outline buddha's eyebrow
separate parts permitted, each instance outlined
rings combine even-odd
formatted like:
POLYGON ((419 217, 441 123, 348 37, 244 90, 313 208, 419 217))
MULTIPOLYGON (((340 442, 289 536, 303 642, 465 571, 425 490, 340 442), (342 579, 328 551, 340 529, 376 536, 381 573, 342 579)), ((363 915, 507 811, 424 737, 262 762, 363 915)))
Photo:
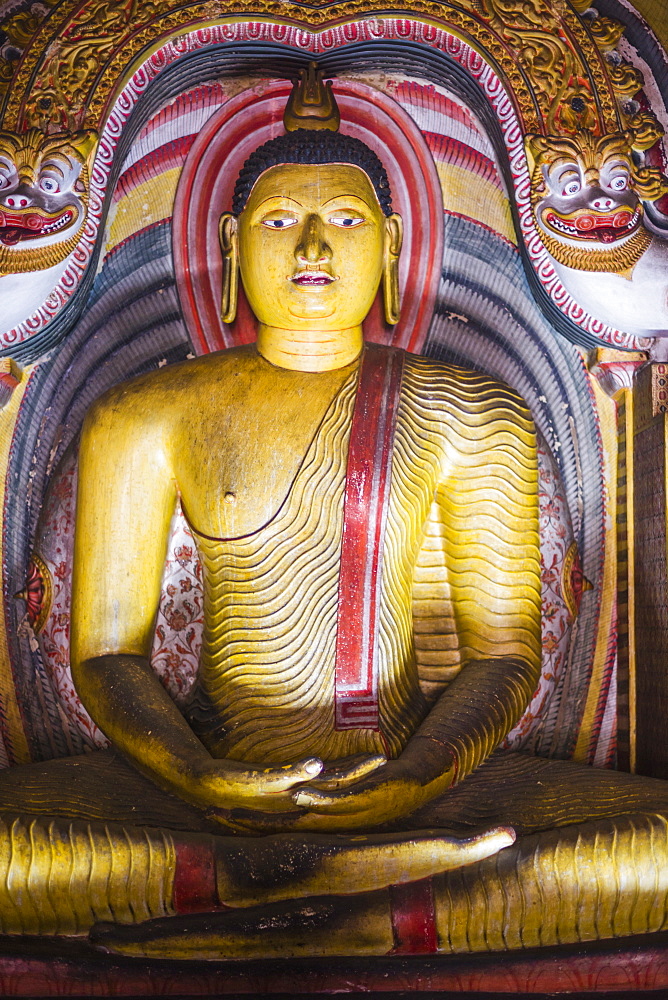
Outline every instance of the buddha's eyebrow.
POLYGON ((259 204, 258 209, 262 208, 266 203, 270 201, 274 201, 278 200, 290 202, 295 205, 299 207, 304 207, 298 201, 288 196, 282 195, 270 195, 259 204))
POLYGON ((368 209, 371 207, 368 202, 358 196, 350 194, 350 195, 345 194, 343 195, 338 195, 330 199, 321 206, 325 208, 335 202, 342 202, 351 203, 356 202, 362 205, 368 209))

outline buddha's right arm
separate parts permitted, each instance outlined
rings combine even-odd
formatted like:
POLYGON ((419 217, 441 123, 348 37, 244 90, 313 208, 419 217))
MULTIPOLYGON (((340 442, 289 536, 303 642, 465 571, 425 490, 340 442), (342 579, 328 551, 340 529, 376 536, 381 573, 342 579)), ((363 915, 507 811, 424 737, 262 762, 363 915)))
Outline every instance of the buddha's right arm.
POLYGON ((202 808, 228 809, 241 805, 266 809, 292 807, 281 793, 320 772, 321 762, 310 759, 286 768, 255 768, 232 761, 215 761, 190 728, 151 668, 149 659, 171 521, 178 495, 171 455, 176 447, 187 447, 187 441, 174 440, 167 402, 155 396, 155 387, 136 380, 109 393, 91 409, 85 422, 80 449, 73 580, 71 661, 74 684, 91 717, 110 740, 142 772, 165 789, 202 808))

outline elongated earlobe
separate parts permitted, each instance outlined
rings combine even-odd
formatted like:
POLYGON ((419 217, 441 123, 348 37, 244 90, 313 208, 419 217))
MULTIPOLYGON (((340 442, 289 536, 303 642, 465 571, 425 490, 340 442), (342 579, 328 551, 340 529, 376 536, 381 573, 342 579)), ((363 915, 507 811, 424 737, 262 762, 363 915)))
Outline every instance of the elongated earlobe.
POLYGON ((401 217, 396 213, 386 218, 385 231, 383 281, 383 294, 385 318, 388 324, 394 325, 399 321, 400 313, 400 296, 398 267, 403 235, 403 226, 401 217))
POLYGON ((222 286, 221 316, 224 323, 232 323, 236 316, 238 297, 238 252, 237 219, 232 213, 227 212, 222 214, 219 225, 219 236, 223 261, 222 286))

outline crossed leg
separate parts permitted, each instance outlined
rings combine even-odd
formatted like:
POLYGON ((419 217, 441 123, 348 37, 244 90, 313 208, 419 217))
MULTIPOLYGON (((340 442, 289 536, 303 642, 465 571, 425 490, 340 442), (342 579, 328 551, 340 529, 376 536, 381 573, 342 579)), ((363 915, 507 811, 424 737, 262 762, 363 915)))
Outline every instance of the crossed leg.
POLYGON ((395 890, 386 887, 434 875, 419 897, 433 922, 435 947, 444 952, 489 951, 590 940, 656 931, 668 927, 668 783, 506 753, 493 758, 456 788, 407 819, 402 830, 345 836, 287 835, 257 838, 212 835, 217 827, 196 811, 165 795, 122 762, 105 755, 16 769, 0 777, 0 839, 7 838, 8 870, 0 874, 0 919, 5 933, 84 933, 96 922, 91 938, 107 950, 136 955, 205 958, 386 954, 396 945, 395 890), (504 828, 511 820, 521 836, 513 846, 504 828), (51 792, 56 777, 70 781, 60 785, 57 806, 51 792), (178 916, 199 907, 212 912, 178 916), (494 832, 475 836, 475 828, 494 832))

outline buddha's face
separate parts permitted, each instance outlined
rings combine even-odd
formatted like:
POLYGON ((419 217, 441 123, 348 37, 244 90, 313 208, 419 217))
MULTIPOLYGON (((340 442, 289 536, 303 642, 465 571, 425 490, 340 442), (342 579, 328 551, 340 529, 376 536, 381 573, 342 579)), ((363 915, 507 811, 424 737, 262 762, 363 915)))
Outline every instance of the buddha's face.
POLYGON ((270 168, 257 180, 238 222, 239 264, 246 296, 258 320, 266 326, 298 330, 339 330, 358 326, 369 312, 380 282, 387 253, 394 249, 398 255, 401 239, 401 223, 397 216, 385 218, 369 178, 359 167, 342 164, 316 165, 286 164, 270 168))

